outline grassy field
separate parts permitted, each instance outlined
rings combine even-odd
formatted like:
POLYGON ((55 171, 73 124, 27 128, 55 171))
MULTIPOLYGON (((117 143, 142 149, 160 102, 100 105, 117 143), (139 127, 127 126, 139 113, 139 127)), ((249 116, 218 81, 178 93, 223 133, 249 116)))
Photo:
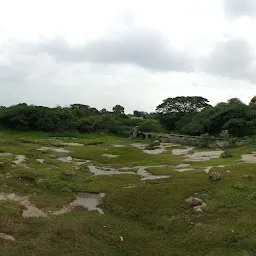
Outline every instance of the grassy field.
POLYGON ((233 157, 229 159, 215 159, 199 162, 185 162, 185 157, 172 155, 170 146, 164 153, 154 155, 145 153, 140 149, 131 145, 135 141, 100 134, 88 135, 73 134, 72 136, 40 133, 21 133, 2 130, 0 134, 0 193, 28 196, 31 203, 47 214, 47 217, 31 218, 22 217, 23 206, 17 202, 8 200, 0 201, 0 232, 14 237, 15 241, 0 239, 0 256, 28 255, 51 256, 60 254, 64 256, 133 256, 139 255, 160 256, 199 255, 214 256, 224 255, 247 256, 256 255, 256 220, 255 216, 256 202, 256 165, 240 161, 241 155, 256 151, 256 147, 251 145, 230 149, 233 157), (60 215, 53 215, 49 213, 60 209, 74 200, 79 192, 107 193, 100 206, 105 215, 76 206, 71 212, 60 215), (146 170, 154 175, 169 175, 169 178, 153 180, 142 180, 140 175, 135 173, 136 169, 127 169, 137 166, 150 166, 146 170), (184 200, 190 196, 198 197, 207 204, 202 213, 194 211, 184 200), (106 173, 113 168, 120 171, 125 167, 122 174, 110 175, 95 175, 88 170, 91 165, 106 169, 106 173), (208 174, 203 171, 206 166, 213 166, 210 172, 217 171, 221 176, 221 180, 214 182, 208 179, 208 174), (178 172, 175 167, 180 164, 191 164, 192 171, 178 172), (26 160, 16 164, 12 162, 17 160, 17 155, 24 155, 26 160), (73 160, 64 162, 58 159, 72 156, 73 160), (65 143, 79 143, 83 146, 72 146, 65 143), (38 151, 40 147, 48 147, 53 149, 38 151), (113 155, 117 157, 108 157, 103 154, 113 155), (44 159, 42 164, 36 159, 44 159), (227 167, 216 167, 224 164, 227 167), (75 164, 80 161, 86 163, 75 164), (61 152, 57 149, 66 149, 61 152))

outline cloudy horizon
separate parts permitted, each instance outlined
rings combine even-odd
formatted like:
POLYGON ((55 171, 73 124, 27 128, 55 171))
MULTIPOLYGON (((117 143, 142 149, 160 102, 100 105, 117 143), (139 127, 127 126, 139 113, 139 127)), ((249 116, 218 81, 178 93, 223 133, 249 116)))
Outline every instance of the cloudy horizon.
POLYGON ((256 94, 256 37, 253 32, 256 24, 256 3, 252 0, 197 0, 193 1, 185 0, 176 1, 154 0, 150 2, 133 0, 127 1, 110 0, 106 2, 102 0, 90 1, 75 0, 57 1, 25 0, 21 2, 16 0, 2 0, 0 11, 0 84, 1 88, 0 105, 10 105, 24 103, 49 106, 64 105, 75 103, 85 104, 99 109, 106 108, 110 111, 115 104, 122 104, 128 113, 136 109, 152 112, 165 98, 179 96, 202 96, 208 99, 211 104, 237 97, 246 103, 256 94))

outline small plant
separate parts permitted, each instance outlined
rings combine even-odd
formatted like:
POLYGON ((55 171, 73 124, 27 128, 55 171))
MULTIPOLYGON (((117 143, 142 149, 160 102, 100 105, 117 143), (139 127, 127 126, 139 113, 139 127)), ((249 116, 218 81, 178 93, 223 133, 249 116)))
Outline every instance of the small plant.
POLYGON ((232 186, 233 188, 239 190, 243 190, 247 189, 248 185, 244 183, 240 182, 237 182, 233 185, 232 186))
POLYGON ((232 155, 230 151, 225 150, 220 156, 220 158, 224 159, 231 158, 232 158, 232 155))
POLYGON ((249 197, 251 200, 256 200, 256 192, 254 192, 250 194, 249 197))

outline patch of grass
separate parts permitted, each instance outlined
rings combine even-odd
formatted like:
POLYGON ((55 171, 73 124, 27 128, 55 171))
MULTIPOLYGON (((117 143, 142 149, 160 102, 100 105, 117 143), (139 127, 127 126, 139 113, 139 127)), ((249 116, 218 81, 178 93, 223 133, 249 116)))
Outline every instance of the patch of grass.
POLYGON ((92 256, 147 255, 179 256, 252 255, 256 254, 256 233, 255 229, 256 185, 255 164, 248 164, 240 161, 241 154, 252 153, 253 145, 229 149, 233 155, 233 159, 213 159, 202 162, 191 162, 191 167, 197 171, 179 173, 174 171, 172 166, 185 162, 183 157, 173 155, 168 151, 158 155, 145 154, 139 149, 129 146, 131 141, 110 136, 85 134, 72 134, 73 138, 67 137, 53 138, 53 134, 39 133, 18 133, 10 131, 3 131, 0 141, 5 152, 12 152, 16 154, 26 154, 29 169, 17 166, 12 168, 11 163, 13 156, 1 156, 0 160, 3 164, 1 172, 9 171, 13 176, 9 178, 1 177, 1 192, 15 193, 29 196, 30 201, 45 212, 57 210, 73 201, 78 192, 106 193, 106 197, 100 207, 104 210, 105 214, 101 215, 95 212, 89 212, 81 207, 77 208, 72 212, 59 216, 54 216, 49 214, 49 218, 33 218, 25 219, 21 216, 23 208, 17 202, 0 201, 0 231, 15 237, 15 242, 0 240, 0 255, 36 255, 44 256, 60 254, 66 256, 88 255, 92 256), (75 158, 88 159, 99 166, 110 167, 118 169, 127 166, 167 165, 166 167, 148 168, 148 171, 158 175, 167 175, 171 174, 171 178, 159 180, 141 181, 140 175, 124 174, 109 176, 94 176, 89 170, 86 164, 78 168, 72 163, 63 163, 56 160, 57 155, 51 156, 53 152, 38 152, 34 150, 42 145, 49 146, 55 143, 70 142, 93 144, 98 141, 104 144, 75 147, 65 146, 75 158), (207 204, 202 213, 196 213, 184 200, 190 196, 197 196, 207 204), (202 171, 207 166, 215 166, 211 171, 217 171, 221 176, 220 182, 215 183, 208 180, 208 175, 202 171), (108 158, 101 155, 105 153, 120 156, 116 158, 108 158), (46 164, 41 164, 36 162, 36 158, 46 159, 46 164), (121 148, 115 148, 112 144, 121 144, 126 146, 121 148), (217 168, 218 165, 229 165, 225 168, 217 168), (21 177, 27 178, 22 181, 21 177), (120 239, 122 235, 124 242, 120 239))
POLYGON ((169 167, 171 166, 167 166, 165 167, 152 167, 145 169, 149 172, 155 175, 167 175, 174 174, 172 173, 176 170, 175 169, 173 166, 169 167))
POLYGON ((183 160, 183 158, 179 156, 174 156, 169 153, 171 152, 165 152, 161 154, 155 155, 146 154, 141 150, 137 148, 131 147, 125 147, 119 148, 111 147, 109 148, 103 145, 95 146, 74 148, 72 154, 71 152, 72 157, 77 158, 91 160, 96 163, 107 164, 121 164, 124 166, 152 165, 165 164, 173 164, 173 165, 181 163, 183 160), (106 153, 114 155, 119 155, 115 158, 109 158, 102 155, 106 153))

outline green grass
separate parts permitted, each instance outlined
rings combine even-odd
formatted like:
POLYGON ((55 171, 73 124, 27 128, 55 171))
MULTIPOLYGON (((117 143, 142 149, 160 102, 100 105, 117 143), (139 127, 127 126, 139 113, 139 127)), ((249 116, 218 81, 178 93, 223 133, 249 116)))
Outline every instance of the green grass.
POLYGON ((167 166, 165 167, 155 167, 147 168, 146 170, 151 173, 155 175, 170 175, 174 173, 175 172, 175 168, 172 166, 167 166))
POLYGON ((0 156, 0 192, 13 193, 29 196, 29 200, 40 209, 46 212, 57 210, 72 201, 78 192, 106 193, 106 197, 100 207, 105 211, 103 216, 80 207, 69 213, 59 216, 49 216, 49 218, 32 218, 26 219, 21 216, 23 207, 16 202, 0 201, 0 232, 16 237, 14 242, 0 239, 0 256, 54 255, 75 256, 81 255, 100 256, 129 256, 140 255, 179 256, 256 255, 255 211, 256 203, 256 164, 246 164, 239 160, 242 154, 250 153, 256 148, 252 145, 228 149, 232 152, 233 157, 229 159, 213 159, 202 162, 191 162, 191 167, 196 170, 182 173, 174 171, 174 166, 185 162, 183 157, 171 155, 170 151, 157 155, 149 155, 136 148, 129 146, 132 141, 111 136, 72 134, 72 138, 64 134, 59 135, 43 133, 21 133, 10 131, 2 131, 0 135, 0 148, 5 152, 12 152, 14 156, 0 156), (142 181, 139 175, 124 174, 109 176, 93 176, 85 165, 78 169, 73 163, 63 163, 57 160, 57 155, 53 152, 42 152, 35 150, 42 146, 60 146, 62 142, 73 142, 87 144, 80 147, 64 146, 71 151, 71 155, 76 158, 87 159, 98 166, 110 167, 118 169, 127 166, 150 165, 154 166, 162 164, 167 167, 151 167, 146 170, 157 175, 170 175, 170 178, 150 181, 142 181), (207 205, 202 214, 196 213, 184 200, 190 196, 200 197, 207 205), (202 170, 207 166, 216 166, 211 170, 221 173, 221 179, 217 182, 210 181, 207 174, 202 170), (11 165, 16 154, 25 154, 27 167, 11 165), (116 158, 102 157, 103 153, 120 155, 116 158), (36 162, 37 158, 46 159, 44 164, 36 162), (113 144, 121 144, 126 146, 118 149, 113 144), (218 168, 217 165, 229 165, 224 168, 218 168), (5 176, 8 171, 11 177, 5 176), (124 239, 122 243, 120 236, 124 239))

